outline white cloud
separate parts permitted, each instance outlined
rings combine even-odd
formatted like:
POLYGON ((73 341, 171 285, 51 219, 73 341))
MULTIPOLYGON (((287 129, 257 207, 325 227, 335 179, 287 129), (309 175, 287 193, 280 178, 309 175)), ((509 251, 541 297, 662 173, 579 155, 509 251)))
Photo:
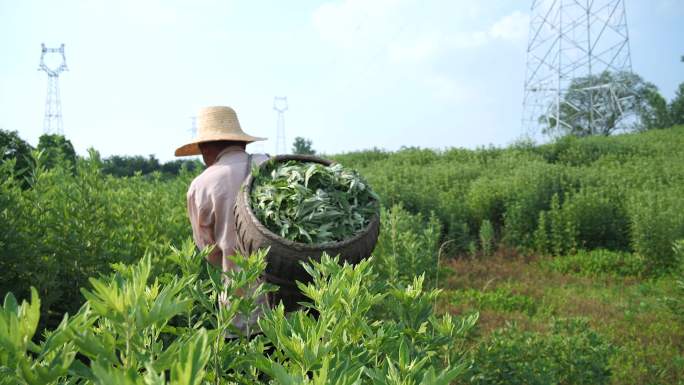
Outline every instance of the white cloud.
POLYGON ((489 34, 483 31, 462 31, 454 34, 450 36, 449 41, 449 45, 451 49, 462 49, 473 48, 482 46, 486 44, 491 40, 489 34))
POLYGON ((426 37, 418 38, 401 42, 394 42, 389 45, 388 50, 389 57, 393 62, 416 61, 428 60, 437 53, 442 43, 437 36, 426 37))
POLYGON ((529 16, 526 14, 519 11, 514 11, 514 12, 503 17, 493 24, 489 30, 489 34, 492 38, 506 40, 506 41, 517 42, 524 40, 526 38, 529 25, 529 16))
MULTIPOLYGON (((321 5, 312 14, 313 25, 321 40, 328 42, 333 49, 342 49, 352 63, 374 63, 374 68, 391 68, 393 73, 402 73, 413 79, 414 85, 429 88, 431 94, 441 99, 456 101, 462 100, 466 97, 477 97, 472 90, 465 90, 463 81, 458 80, 455 68, 445 68, 443 60, 456 54, 475 54, 464 51, 486 47, 495 43, 516 44, 526 39, 528 24, 528 15, 518 10, 502 15, 499 6, 484 1, 455 2, 451 0, 435 0, 428 2, 417 0, 334 0, 321 5)), ((392 76, 387 72, 378 77, 392 76)))
POLYGON ((194 18, 204 27, 210 27, 221 21, 233 6, 232 2, 224 0, 204 0, 182 1, 156 0, 89 0, 85 1, 70 0, 82 7, 85 13, 98 17, 98 22, 119 22, 124 21, 135 27, 143 27, 156 28, 166 26, 173 26, 182 23, 194 22, 194 18))
POLYGON ((431 89, 431 94, 441 100, 448 101, 452 103, 465 101, 469 98, 474 99, 478 97, 474 91, 466 86, 465 82, 460 82, 444 74, 436 73, 432 72, 425 75, 422 79, 422 83, 431 89))
POLYGON ((176 22, 178 18, 178 15, 176 9, 163 3, 161 0, 146 0, 142 1, 136 1, 132 2, 128 1, 120 3, 124 9, 125 12, 130 12, 129 15, 135 22, 142 24, 146 24, 150 23, 158 25, 165 24, 172 24, 176 22))
POLYGON ((529 19, 527 14, 517 10, 496 20, 492 24, 478 23, 479 20, 486 21, 492 10, 487 8, 484 2, 471 2, 457 5, 463 9, 459 14, 450 15, 454 4, 450 2, 433 2, 427 3, 415 0, 338 0, 324 3, 313 12, 312 21, 321 39, 347 50, 359 52, 371 50, 375 52, 384 51, 393 62, 404 61, 412 62, 433 58, 446 51, 480 47, 498 41, 517 43, 525 39, 528 27, 529 19))
POLYGON ((519 11, 514 12, 501 18, 496 21, 487 29, 482 29, 467 31, 458 31, 450 36, 448 47, 451 49, 461 49, 481 47, 499 41, 514 43, 522 42, 526 38, 529 22, 529 16, 519 11))
POLYGON ((399 13, 397 12, 404 1, 400 0, 345 0, 325 3, 314 11, 312 17, 314 25, 323 40, 335 43, 347 48, 364 46, 372 42, 380 41, 387 38, 401 28, 396 17, 399 13))
POLYGON ((443 52, 463 49, 478 48, 497 41, 502 41, 510 43, 520 43, 526 38, 529 21, 528 15, 519 11, 516 11, 497 20, 488 29, 476 30, 458 30, 452 31, 444 30, 440 32, 412 39, 406 39, 390 43, 388 54, 393 61, 410 61, 427 60, 443 52))

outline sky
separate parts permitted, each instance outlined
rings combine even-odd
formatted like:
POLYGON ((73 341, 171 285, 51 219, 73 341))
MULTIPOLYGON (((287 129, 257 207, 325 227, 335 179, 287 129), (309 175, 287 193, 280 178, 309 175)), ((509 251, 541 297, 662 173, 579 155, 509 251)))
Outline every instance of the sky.
MULTIPOLYGON (((288 144, 298 135, 312 140, 315 150, 327 154, 374 148, 396 150, 405 145, 440 149, 452 147, 506 146, 521 137, 522 98, 531 0, 331 0, 327 1, 185 0, 66 0, 60 1, 0 0, 0 129, 15 130, 34 146, 43 130, 47 75, 38 71, 41 42, 52 48, 64 43, 69 71, 59 76, 65 135, 83 156, 91 146, 103 155, 154 155, 162 161, 172 160, 174 149, 191 140, 191 119, 202 106, 229 105, 236 109, 244 131, 270 140, 249 145, 250 152, 275 153, 276 113, 273 109, 273 96, 287 96, 289 108, 284 117, 288 144)), ((633 71, 656 85, 667 100, 673 98, 677 85, 684 81, 684 0, 626 0, 633 71)))

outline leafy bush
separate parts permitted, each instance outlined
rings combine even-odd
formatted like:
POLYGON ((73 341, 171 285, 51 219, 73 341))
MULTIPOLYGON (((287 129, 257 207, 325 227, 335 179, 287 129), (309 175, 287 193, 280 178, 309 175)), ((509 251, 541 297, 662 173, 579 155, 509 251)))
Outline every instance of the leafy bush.
POLYGON ((536 250, 542 253, 558 256, 569 253, 573 253, 576 249, 577 243, 577 233, 576 222, 569 211, 561 206, 558 193, 553 195, 551 202, 550 210, 539 213, 539 220, 537 229, 534 234, 536 250))
POLYGON ((675 289, 674 296, 665 298, 665 302, 668 306, 674 315, 683 320, 684 320, 684 240, 680 240, 675 243, 673 248, 676 256, 678 267, 676 272, 675 289))
POLYGON ((676 255, 671 245, 678 239, 684 238, 684 188, 678 186, 654 191, 648 190, 637 193, 630 199, 629 204, 631 223, 631 238, 634 251, 644 256, 647 260, 650 268, 655 271, 659 271, 673 268, 676 264, 676 255))
POLYGON ((490 256, 492 253, 495 240, 495 235, 493 226, 489 220, 486 219, 482 221, 479 232, 480 245, 483 253, 486 256, 490 256))
POLYGON ((306 308, 317 310, 317 318, 305 310, 286 315, 283 306, 267 310, 259 322, 263 334, 251 339, 231 326, 237 316, 249 317, 256 309, 256 297, 269 288, 255 283, 265 267, 264 252, 247 257, 236 256, 233 260, 240 269, 223 273, 202 262, 204 254, 193 252, 193 243, 187 242, 185 248, 170 257, 182 274, 167 274, 163 283, 151 277, 151 259, 147 256, 133 266, 117 265, 112 275, 91 280, 92 289, 82 289, 86 302, 74 317, 65 316, 59 326, 38 343, 32 343, 38 322, 40 301, 36 290, 32 290, 32 300, 19 305, 12 294, 7 295, 0 313, 0 372, 7 383, 49 384, 68 383, 100 384, 178 384, 261 383, 265 376, 283 384, 389 384, 400 383, 447 384, 463 374, 466 366, 463 349, 454 349, 454 342, 463 341, 476 321, 476 316, 457 319, 449 315, 438 317, 432 315, 432 302, 438 291, 422 291, 422 278, 416 278, 409 286, 391 285, 386 293, 371 290, 374 279, 370 260, 353 267, 338 265, 338 260, 325 256, 307 269, 313 276, 313 282, 301 287, 312 301, 306 308), (369 310, 381 301, 391 301, 394 318, 380 321, 368 318, 369 310), (238 334, 238 339, 225 339, 227 332, 238 334))
POLYGON ((590 329, 588 323, 581 319, 554 320, 549 333, 538 333, 522 331, 512 325, 495 332, 486 340, 479 345, 472 355, 472 362, 466 376, 470 384, 585 384, 608 384, 610 379, 609 360, 615 349, 603 337, 590 329))
MULTIPOLYGON (((5 162, 14 162, 11 167, 12 168, 12 172, 2 174, 5 178, 5 174, 14 178, 21 179, 24 177, 24 173, 31 168, 33 161, 32 153, 33 147, 28 143, 19 137, 18 133, 15 131, 7 131, 0 128, 0 161, 5 162)), ((23 187, 27 187, 24 183, 23 187)))
POLYGON ((42 300, 41 326, 56 326, 64 312, 74 313, 80 304, 79 288, 86 286, 88 277, 109 271, 112 262, 132 262, 148 251, 157 255, 171 243, 178 244, 191 235, 185 212, 185 192, 192 175, 186 173, 176 180, 162 181, 159 177, 145 178, 139 176, 130 178, 117 178, 103 175, 96 157, 79 161, 75 173, 58 166, 48 170, 43 166, 39 157, 29 175, 30 188, 22 189, 21 183, 5 176, 10 175, 11 165, 7 163, 0 164, 0 230, 0 293, 4 294, 11 291, 22 297, 29 296, 29 286, 35 286, 42 300))
POLYGON ((625 202, 624 192, 620 189, 604 188, 599 189, 595 188, 585 188, 568 195, 563 205, 563 209, 574 223, 576 230, 576 243, 579 248, 588 249, 594 249, 603 248, 613 250, 629 250, 629 218, 625 202))
POLYGON ((44 134, 39 137, 39 142, 36 149, 41 152, 42 162, 45 167, 49 169, 58 166, 65 168, 73 172, 76 166, 77 158, 73 145, 67 138, 59 134, 44 134))
POLYGON ((530 246, 532 240, 530 236, 535 229, 538 213, 542 210, 546 210, 553 195, 561 191, 561 186, 564 178, 562 170, 558 167, 535 161, 528 161, 525 167, 508 169, 513 166, 507 163, 490 177, 484 177, 474 181, 467 196, 468 207, 478 225, 485 220, 489 220, 499 232, 503 233, 504 240, 507 245, 521 247, 530 246))
POLYGON ((622 159, 627 159, 641 152, 641 147, 636 143, 630 143, 612 138, 600 136, 592 136, 580 139, 575 136, 568 135, 560 138, 552 144, 540 146, 532 150, 539 153, 550 163, 558 163, 573 166, 585 166, 590 165, 603 157, 612 157, 622 159))
POLYGON ((452 301, 455 304, 460 304, 466 302, 470 302, 474 304, 477 309, 489 309, 508 312, 522 312, 531 316, 536 312, 537 306, 534 300, 530 297, 523 295, 513 293, 508 287, 497 287, 496 289, 488 291, 481 291, 473 289, 469 289, 453 292, 452 301))
POLYGON ((518 145, 506 149, 484 148, 469 150, 456 148, 440 151, 405 149, 392 153, 377 150, 345 154, 333 157, 360 171, 374 187, 386 207, 399 203, 411 213, 421 213, 426 216, 433 211, 443 225, 443 241, 450 241, 450 254, 467 252, 472 242, 478 243, 480 225, 485 218, 492 223, 499 243, 524 250, 534 249, 545 254, 566 254, 581 249, 599 248, 620 251, 635 251, 655 261, 662 258, 665 265, 671 264, 671 242, 682 237, 679 227, 684 181, 684 152, 680 151, 684 144, 684 126, 670 129, 607 137, 569 138, 543 146, 518 145))
POLYGON ((602 249, 588 251, 582 250, 576 254, 564 256, 543 261, 546 266, 555 271, 566 274, 570 273, 589 276, 600 276, 605 274, 622 277, 641 277, 646 273, 647 269, 644 258, 637 254, 625 252, 618 252, 602 249))
POLYGON ((374 276, 370 267, 372 262, 367 260, 354 267, 339 266, 336 260, 323 256, 321 263, 314 263, 306 269, 314 278, 312 284, 299 286, 312 301, 308 308, 318 310, 318 321, 302 312, 296 313, 289 323, 278 322, 283 312, 282 305, 274 312, 269 312, 261 324, 264 333, 276 348, 275 357, 286 364, 282 366, 262 360, 260 368, 283 383, 306 383, 311 372, 314 384, 327 374, 329 383, 399 383, 448 383, 461 374, 465 368, 464 351, 457 346, 464 341, 477 319, 476 314, 458 320, 447 314, 438 318, 431 314, 438 290, 423 292, 423 277, 417 277, 408 285, 388 283, 386 294, 371 290, 374 276), (368 318, 369 311, 379 304, 392 310, 391 317, 378 322, 368 318))
POLYGON ((387 209, 382 209, 381 216, 382 230, 373 253, 375 260, 374 268, 384 282, 400 282, 409 283, 415 275, 424 275, 427 283, 432 286, 437 278, 440 243, 441 225, 434 214, 425 220, 422 214, 411 215, 400 204, 387 209))

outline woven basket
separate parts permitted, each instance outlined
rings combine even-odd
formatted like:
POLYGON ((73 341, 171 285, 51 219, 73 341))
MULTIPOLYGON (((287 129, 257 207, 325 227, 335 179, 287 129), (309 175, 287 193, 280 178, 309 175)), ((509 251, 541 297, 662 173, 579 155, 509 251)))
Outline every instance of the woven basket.
MULTIPOLYGON (((353 237, 339 242, 332 242, 321 244, 308 244, 292 241, 281 237, 271 231, 258 220, 250 206, 250 196, 254 179, 251 174, 245 180, 236 200, 235 215, 237 238, 237 248, 244 255, 248 255, 259 249, 269 248, 265 273, 265 277, 268 282, 278 285, 280 289, 273 299, 277 302, 282 300, 288 312, 298 309, 297 303, 306 300, 296 287, 296 281, 309 282, 311 277, 306 272, 301 264, 310 260, 320 261, 320 257, 324 252, 332 256, 339 255, 341 263, 346 262, 355 264, 370 256, 378 239, 380 224, 379 210, 371 220, 366 229, 353 237)), ((271 158, 276 162, 283 162, 291 160, 319 163, 328 166, 334 162, 313 156, 301 155, 282 155, 271 158)), ((265 162, 259 167, 264 168, 267 162, 265 162)))

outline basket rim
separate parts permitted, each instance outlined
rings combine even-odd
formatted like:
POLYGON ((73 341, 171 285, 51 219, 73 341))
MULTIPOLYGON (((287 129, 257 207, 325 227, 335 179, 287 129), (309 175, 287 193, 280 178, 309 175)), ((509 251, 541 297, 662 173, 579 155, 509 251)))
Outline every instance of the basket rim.
MULTIPOLYGON (((379 213, 379 201, 375 201, 377 210, 364 230, 352 237, 341 241, 316 244, 311 244, 293 241, 282 237, 268 229, 263 223, 261 223, 252 210, 250 196, 254 182, 254 178, 251 171, 241 186, 240 193, 242 195, 246 210, 250 218, 256 227, 268 238, 273 241, 276 241, 288 247, 299 250, 312 251, 325 251, 325 249, 342 248, 354 243, 366 236, 373 227, 379 225, 380 218, 379 213)), ((267 160, 261 163, 258 167, 263 168, 267 163, 271 161, 279 163, 290 160, 318 163, 329 166, 338 162, 311 155, 294 155, 290 154, 272 156, 267 160)))

